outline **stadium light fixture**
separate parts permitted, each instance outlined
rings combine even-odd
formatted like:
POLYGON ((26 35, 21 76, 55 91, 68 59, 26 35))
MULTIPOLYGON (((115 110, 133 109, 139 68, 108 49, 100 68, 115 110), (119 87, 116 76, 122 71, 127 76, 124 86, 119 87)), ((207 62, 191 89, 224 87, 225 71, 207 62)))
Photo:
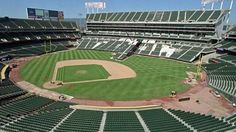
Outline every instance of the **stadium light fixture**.
POLYGON ((85 7, 87 11, 88 14, 91 8, 91 10, 93 14, 95 9, 97 14, 99 11, 99 9, 104 10, 106 7, 106 2, 85 2, 85 7))

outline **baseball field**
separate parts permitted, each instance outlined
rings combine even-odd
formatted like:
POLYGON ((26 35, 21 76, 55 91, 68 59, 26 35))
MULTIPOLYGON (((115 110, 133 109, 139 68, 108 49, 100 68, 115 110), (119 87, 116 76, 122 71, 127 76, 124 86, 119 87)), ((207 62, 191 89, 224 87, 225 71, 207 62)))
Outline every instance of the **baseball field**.
POLYGON ((123 61, 116 61, 111 59, 112 56, 112 52, 106 52, 90 50, 69 50, 71 51, 59 52, 45 55, 35 58, 23 65, 20 70, 20 75, 22 79, 42 88, 46 82, 50 82, 55 75, 57 80, 62 81, 66 84, 58 88, 50 89, 51 90, 61 93, 84 99, 109 100, 139 100, 157 98, 168 96, 172 90, 179 92, 185 92, 190 86, 183 84, 183 80, 187 77, 186 71, 191 71, 196 72, 196 68, 193 64, 189 64, 172 60, 151 57, 139 56, 134 55, 123 61), (90 64, 67 66, 60 67, 55 74, 55 67, 58 62, 65 62, 68 60, 85 60, 89 62, 89 60, 96 60, 116 63, 121 64, 131 69, 135 72, 135 76, 131 76, 126 78, 109 79, 109 76, 112 76, 111 70, 113 70, 114 74, 124 73, 129 74, 129 72, 123 71, 119 71, 119 68, 110 66, 108 64, 108 69, 99 64, 90 64), (79 82, 84 81, 86 82, 79 82))

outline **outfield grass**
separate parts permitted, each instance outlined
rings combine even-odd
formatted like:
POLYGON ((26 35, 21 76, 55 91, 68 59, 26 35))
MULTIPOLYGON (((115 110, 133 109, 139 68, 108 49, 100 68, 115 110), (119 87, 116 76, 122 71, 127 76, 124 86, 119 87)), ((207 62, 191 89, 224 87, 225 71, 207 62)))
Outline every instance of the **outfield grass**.
POLYGON ((66 66, 58 69, 57 78, 57 80, 65 82, 74 82, 81 81, 92 80, 103 79, 107 79, 110 75, 104 68, 104 67, 100 65, 93 64, 91 65, 84 65, 70 66, 66 66))
MULTIPOLYGON (((115 100, 131 100, 146 99, 157 98, 169 95, 172 90, 174 90, 178 92, 182 92, 188 89, 189 85, 184 85, 180 82, 187 76, 185 71, 196 71, 196 67, 192 64, 188 64, 172 60, 163 59, 151 57, 137 56, 130 56, 126 61, 118 62, 130 67, 137 73, 137 77, 133 78, 116 80, 112 80, 97 82, 92 82, 76 84, 69 84, 53 90, 58 92, 67 94, 75 97, 87 99, 115 100)), ((54 68, 57 61, 75 59, 89 59, 110 60, 111 53, 107 52, 96 51, 78 50, 71 50, 73 51, 60 52, 33 59, 33 60, 26 64, 21 67, 20 74, 23 79, 36 85, 40 87, 46 82, 51 80, 54 68)))

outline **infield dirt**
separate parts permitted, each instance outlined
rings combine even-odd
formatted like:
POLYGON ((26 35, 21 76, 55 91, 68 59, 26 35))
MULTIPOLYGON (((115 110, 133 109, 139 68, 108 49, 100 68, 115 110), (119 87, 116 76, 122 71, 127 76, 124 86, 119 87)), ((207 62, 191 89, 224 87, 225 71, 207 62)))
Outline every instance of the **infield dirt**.
POLYGON ((92 65, 94 64, 103 66, 104 68, 110 75, 107 79, 102 79, 94 80, 82 81, 74 82, 62 83, 65 84, 78 83, 93 82, 98 81, 111 80, 128 78, 132 78, 136 77, 136 72, 127 66, 122 64, 110 61, 102 60, 101 60, 81 59, 79 60, 70 60, 60 61, 56 63, 54 70, 53 76, 51 82, 47 82, 42 86, 45 88, 51 89, 52 88, 56 88, 58 87, 56 77, 57 79, 57 74, 59 69, 66 66, 86 65, 92 65), (50 83, 53 82, 54 82, 54 84, 50 83))

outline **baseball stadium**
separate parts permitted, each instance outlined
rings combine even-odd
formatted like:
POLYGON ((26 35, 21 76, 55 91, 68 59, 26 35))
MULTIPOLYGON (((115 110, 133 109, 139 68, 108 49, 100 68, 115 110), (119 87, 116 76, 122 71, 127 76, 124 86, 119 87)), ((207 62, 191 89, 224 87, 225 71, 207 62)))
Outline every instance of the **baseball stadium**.
POLYGON ((38 4, 36 0, 24 1, 2 0, 0 7, 0 121, 0 131, 8 132, 147 132, 236 132, 236 25, 234 0, 203 0, 199 1, 193 0, 186 1, 182 0, 148 1, 122 0, 118 1, 112 0, 73 0, 69 1, 63 0, 44 0, 38 4), (77 13, 75 9, 80 8, 82 13, 77 13))

